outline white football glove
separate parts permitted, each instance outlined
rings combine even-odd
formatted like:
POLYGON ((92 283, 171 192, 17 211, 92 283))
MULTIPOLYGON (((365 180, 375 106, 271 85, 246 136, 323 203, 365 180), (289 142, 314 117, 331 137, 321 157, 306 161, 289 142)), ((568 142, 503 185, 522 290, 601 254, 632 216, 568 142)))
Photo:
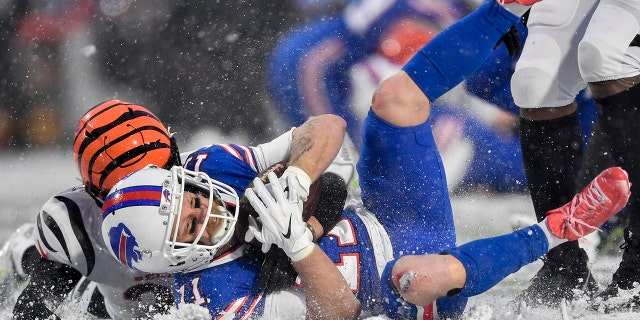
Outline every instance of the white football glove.
POLYGON ((297 204, 300 206, 301 212, 305 201, 307 200, 310 190, 311 180, 307 173, 299 167, 293 166, 289 166, 283 173, 279 179, 280 183, 284 188, 283 190, 288 190, 290 199, 296 199, 298 200, 297 204))
POLYGON ((268 173, 269 189, 257 177, 253 182, 254 186, 245 191, 245 195, 259 216, 259 221, 249 216, 249 228, 245 236, 247 242, 254 238, 263 244, 262 251, 267 253, 272 243, 283 249, 289 258, 294 262, 301 260, 310 254, 313 250, 314 244, 310 239, 310 232, 302 218, 302 207, 299 193, 290 186, 296 184, 294 175, 290 175, 285 178, 286 184, 281 183, 282 178, 278 178, 273 172, 268 173))

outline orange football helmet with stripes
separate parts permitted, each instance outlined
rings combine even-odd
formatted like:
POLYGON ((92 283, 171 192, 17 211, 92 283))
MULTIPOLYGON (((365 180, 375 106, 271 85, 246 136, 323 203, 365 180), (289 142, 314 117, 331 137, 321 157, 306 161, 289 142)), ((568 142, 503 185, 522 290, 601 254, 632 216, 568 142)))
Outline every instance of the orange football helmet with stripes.
POLYGON ((118 100, 109 100, 96 106, 84 114, 80 120, 74 138, 74 157, 76 165, 86 189, 91 194, 103 200, 115 183, 126 176, 151 164, 168 169, 175 165, 180 165, 180 158, 175 139, 152 112, 145 108, 136 104, 118 100))

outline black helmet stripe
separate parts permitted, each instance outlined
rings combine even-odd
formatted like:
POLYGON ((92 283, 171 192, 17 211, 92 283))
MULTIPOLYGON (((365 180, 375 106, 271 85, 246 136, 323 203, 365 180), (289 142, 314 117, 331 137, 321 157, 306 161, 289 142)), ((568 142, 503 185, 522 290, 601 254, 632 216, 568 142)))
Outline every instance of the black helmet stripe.
MULTIPOLYGON (((156 149, 167 148, 171 149, 171 146, 167 144, 157 141, 153 141, 155 142, 146 143, 129 150, 121 155, 113 159, 108 165, 102 172, 98 186, 102 186, 102 185, 106 179, 114 169, 120 167, 125 163, 139 156, 148 152, 156 149)), ((133 165, 133 163, 129 165, 133 165)))
MULTIPOLYGON (((124 103, 121 101, 119 101, 107 107, 106 107, 95 114, 89 119, 85 122, 83 127, 82 128, 78 128, 76 133, 78 133, 85 130, 87 125, 95 118, 102 114, 102 113, 106 112, 115 107, 120 106, 135 106, 139 107, 139 106, 132 103, 124 103)), ((90 112, 97 107, 107 102, 103 102, 95 106, 85 113, 81 118, 85 115, 90 112)), ((152 113, 147 113, 146 115, 153 118, 159 122, 161 121, 152 113)), ((77 140, 78 136, 76 136, 75 138, 74 136, 74 141, 77 140)))
MULTIPOLYGON (((102 113, 106 112, 115 107, 119 106, 128 105, 133 105, 130 103, 125 103, 117 102, 105 108, 94 114, 91 118, 84 122, 83 126, 82 128, 78 128, 76 132, 76 136, 74 137, 74 141, 78 139, 78 135, 77 134, 85 130, 86 130, 86 126, 95 118, 102 114, 102 113)), ((81 118, 82 119, 88 113, 94 111, 92 110, 107 102, 103 102, 95 106, 86 112, 81 118)))
MULTIPOLYGON (((112 140, 105 144, 98 150, 94 153, 89 161, 88 168, 88 172, 93 172, 93 165, 98 158, 101 153, 105 152, 108 148, 129 137, 136 134, 141 134, 141 132, 149 130, 155 131, 163 133, 162 129, 154 126, 142 126, 144 127, 136 128, 123 135, 112 140)), ((135 148, 126 152, 130 154, 130 158, 134 158, 136 156, 154 149, 166 147, 171 149, 171 145, 162 144, 153 147, 152 149, 147 150, 135 148), (137 150, 138 152, 134 154, 132 150, 137 150)), ((114 168, 118 166, 124 162, 118 162, 114 167, 109 170, 109 172, 103 171, 99 187, 101 187, 102 183, 108 174, 114 168)), ((93 185, 93 180, 91 175, 89 175, 89 183, 93 185)), ((148 144, 156 142, 158 141, 150 141, 148 144)), ((117 156, 114 160, 121 156, 117 156)))
MULTIPOLYGON (((80 168, 81 161, 84 154, 84 151, 88 145, 89 145, 106 132, 123 123, 139 117, 148 116, 155 118, 153 119, 157 119, 153 114, 143 111, 134 111, 122 115, 113 121, 108 124, 101 127, 97 128, 90 133, 85 131, 87 133, 84 135, 89 139, 84 139, 78 149, 77 163, 77 167, 80 168), (87 136, 89 133, 92 137, 87 136)), ((164 132, 154 127, 146 127, 148 128, 152 128, 166 136, 168 140, 170 137, 164 132)), ((90 162, 93 163, 93 158, 90 162)), ((101 149, 101 151, 105 149, 101 149)))

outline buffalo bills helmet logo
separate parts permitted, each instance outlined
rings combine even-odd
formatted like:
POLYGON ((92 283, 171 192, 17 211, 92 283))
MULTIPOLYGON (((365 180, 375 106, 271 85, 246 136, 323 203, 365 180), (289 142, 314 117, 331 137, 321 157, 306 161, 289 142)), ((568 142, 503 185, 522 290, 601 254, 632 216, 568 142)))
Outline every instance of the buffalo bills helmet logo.
POLYGON ((109 231, 110 246, 121 264, 133 268, 132 262, 138 262, 141 258, 141 253, 137 241, 129 229, 123 223, 119 223, 116 227, 111 228, 109 231))

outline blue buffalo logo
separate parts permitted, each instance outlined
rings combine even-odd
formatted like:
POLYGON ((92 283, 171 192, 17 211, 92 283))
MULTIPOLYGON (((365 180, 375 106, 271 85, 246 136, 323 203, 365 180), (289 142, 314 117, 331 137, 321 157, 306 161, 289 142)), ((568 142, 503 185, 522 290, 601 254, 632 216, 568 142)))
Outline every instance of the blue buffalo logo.
POLYGON ((163 194, 164 201, 169 202, 170 200, 170 191, 166 189, 162 191, 162 196, 163 194))
POLYGON ((119 223, 117 226, 110 229, 109 234, 110 244, 112 249, 120 263, 133 269, 132 262, 138 262, 141 258, 141 254, 139 250, 139 246, 135 238, 129 229, 123 223, 119 223))

